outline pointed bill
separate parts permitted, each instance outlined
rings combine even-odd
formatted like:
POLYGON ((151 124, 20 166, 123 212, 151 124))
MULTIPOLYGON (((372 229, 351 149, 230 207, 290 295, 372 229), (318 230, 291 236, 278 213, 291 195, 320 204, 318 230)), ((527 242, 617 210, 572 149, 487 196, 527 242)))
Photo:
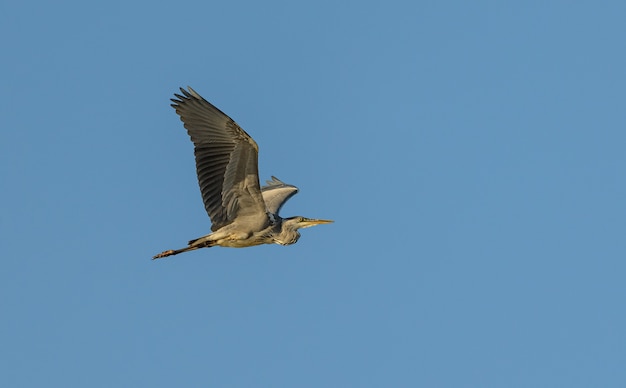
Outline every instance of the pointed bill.
POLYGON ((317 225, 333 223, 335 221, 331 220, 315 219, 304 218, 299 224, 300 229, 301 228, 305 228, 317 225))

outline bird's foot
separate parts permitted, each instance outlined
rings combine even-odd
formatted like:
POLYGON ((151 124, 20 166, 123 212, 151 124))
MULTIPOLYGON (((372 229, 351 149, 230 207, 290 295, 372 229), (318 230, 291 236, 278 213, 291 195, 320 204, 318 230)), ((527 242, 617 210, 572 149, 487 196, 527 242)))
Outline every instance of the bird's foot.
POLYGON ((168 250, 154 256, 152 259, 157 259, 173 255, 176 252, 173 250, 168 250))

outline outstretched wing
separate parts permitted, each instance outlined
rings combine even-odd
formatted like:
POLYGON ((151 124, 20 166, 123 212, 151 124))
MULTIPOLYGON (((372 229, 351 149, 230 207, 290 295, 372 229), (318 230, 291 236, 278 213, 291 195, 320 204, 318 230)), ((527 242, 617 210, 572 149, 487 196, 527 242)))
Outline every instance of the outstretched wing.
POLYGON ((269 213, 277 214, 286 201, 298 192, 298 188, 292 185, 286 184, 272 175, 272 180, 266 180, 266 186, 261 187, 262 196, 269 213))
POLYGON ((193 143, 199 184, 206 211, 211 219, 213 232, 230 223, 236 218, 242 216, 252 216, 267 217, 258 176, 258 146, 252 138, 228 116, 203 98, 189 86, 188 91, 181 88, 182 95, 174 94, 179 99, 172 99, 172 106, 180 117, 193 143))

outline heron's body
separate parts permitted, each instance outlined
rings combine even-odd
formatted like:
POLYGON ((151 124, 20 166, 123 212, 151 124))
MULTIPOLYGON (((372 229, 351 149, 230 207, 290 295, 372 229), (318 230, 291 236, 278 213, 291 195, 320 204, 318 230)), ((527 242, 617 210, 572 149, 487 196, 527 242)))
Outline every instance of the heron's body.
POLYGON ((189 242, 187 247, 176 250, 165 251, 153 257, 155 259, 205 247, 219 246, 228 247, 246 247, 264 244, 290 245, 296 242, 300 236, 298 229, 331 222, 330 220, 320 220, 301 217, 281 218, 278 213, 283 204, 298 191, 297 187, 286 184, 274 177, 264 187, 260 187, 258 175, 258 146, 254 140, 230 118, 191 89, 188 91, 181 88, 183 95, 176 95, 173 106, 183 122, 193 142, 198 178, 205 208, 212 221, 212 233, 189 242))

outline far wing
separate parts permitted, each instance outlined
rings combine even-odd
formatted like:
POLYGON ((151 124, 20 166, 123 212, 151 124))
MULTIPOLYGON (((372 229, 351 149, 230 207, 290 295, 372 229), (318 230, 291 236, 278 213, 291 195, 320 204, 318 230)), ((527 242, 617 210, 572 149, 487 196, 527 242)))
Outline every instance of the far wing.
POLYGON ((273 214, 277 214, 286 201, 298 192, 298 188, 292 185, 286 184, 272 175, 272 180, 266 181, 267 185, 261 188, 261 192, 268 212, 273 214))

